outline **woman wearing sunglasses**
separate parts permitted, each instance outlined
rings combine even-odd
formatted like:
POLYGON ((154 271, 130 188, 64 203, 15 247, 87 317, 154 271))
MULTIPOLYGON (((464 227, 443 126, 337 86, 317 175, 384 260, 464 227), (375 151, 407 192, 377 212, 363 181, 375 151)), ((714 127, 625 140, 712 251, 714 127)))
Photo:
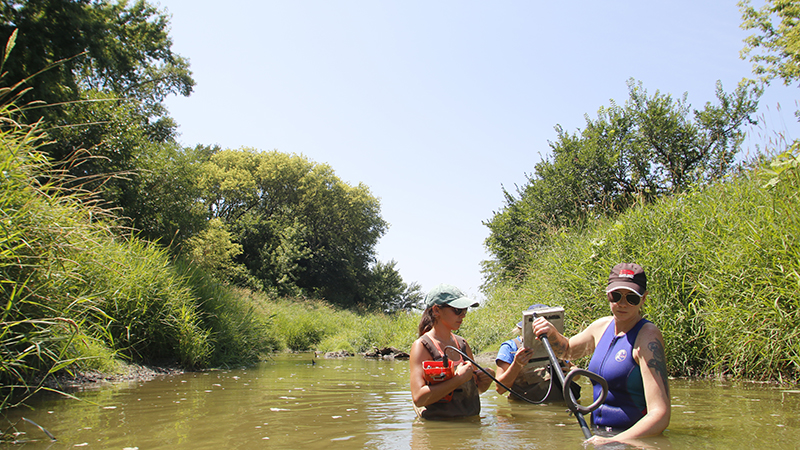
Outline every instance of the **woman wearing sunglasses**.
MULTIPOLYGON (((545 319, 539 318, 532 323, 537 337, 546 333, 557 356, 572 360, 592 354, 588 369, 604 377, 608 381, 609 391, 606 401, 592 413, 592 423, 604 436, 596 435, 588 441, 599 445, 609 441, 623 441, 660 434, 669 425, 671 404, 670 400, 663 338, 659 328, 642 316, 642 308, 647 296, 645 271, 636 263, 621 263, 612 268, 606 291, 612 315, 598 319, 581 332, 568 339, 562 335, 545 319)), ((594 385, 594 399, 598 397, 601 391, 599 386, 594 385)))
POLYGON ((424 300, 425 308, 419 326, 419 337, 412 345, 410 356, 410 386, 415 409, 420 417, 427 419, 472 416, 480 413, 480 394, 488 389, 492 380, 463 358, 461 354, 449 347, 455 347, 474 360, 470 347, 462 337, 452 333, 459 329, 469 307, 477 307, 478 303, 468 298, 455 286, 442 284, 429 291, 424 300), (426 375, 425 366, 432 366, 431 361, 442 361, 454 362, 452 371, 445 374, 439 373, 426 375))

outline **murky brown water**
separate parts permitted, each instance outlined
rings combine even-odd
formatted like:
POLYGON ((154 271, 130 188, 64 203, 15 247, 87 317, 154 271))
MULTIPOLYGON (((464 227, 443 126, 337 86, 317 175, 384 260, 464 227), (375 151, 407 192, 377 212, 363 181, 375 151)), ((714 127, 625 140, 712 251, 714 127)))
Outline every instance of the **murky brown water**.
MULTIPOLYGON (((22 422, 16 426, 21 439, 37 440, 23 444, 5 444, 3 448, 48 449, 85 448, 108 449, 239 449, 270 448, 303 449, 471 449, 522 448, 545 449, 582 448, 583 436, 574 418, 566 414, 564 406, 535 406, 510 402, 490 391, 482 395, 481 417, 443 422, 423 422, 416 418, 410 403, 407 361, 376 361, 355 357, 344 359, 317 359, 313 365, 309 354, 279 356, 253 369, 185 374, 141 383, 120 384, 113 387, 75 393, 85 402, 49 397, 30 402, 35 410, 10 411, 3 420, 6 429, 23 415, 49 430, 58 440, 52 443, 38 428, 22 422)), ((648 447, 664 449, 703 449, 800 448, 800 391, 747 384, 676 380, 672 382, 673 418, 665 436, 643 441, 648 447)))

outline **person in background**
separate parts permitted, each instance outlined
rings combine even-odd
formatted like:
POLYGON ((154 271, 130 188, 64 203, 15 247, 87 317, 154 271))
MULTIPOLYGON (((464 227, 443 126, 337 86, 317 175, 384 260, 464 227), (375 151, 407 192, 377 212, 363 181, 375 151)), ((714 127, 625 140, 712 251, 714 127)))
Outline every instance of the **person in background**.
POLYGON ((488 389, 492 381, 490 377, 475 367, 471 362, 465 360, 460 353, 446 347, 451 346, 459 349, 470 358, 474 360, 472 351, 466 341, 452 332, 460 328, 469 307, 477 307, 478 303, 467 297, 456 287, 447 284, 440 284, 427 293, 424 302, 426 308, 422 315, 419 327, 419 337, 412 345, 410 356, 410 385, 413 403, 419 416, 426 419, 434 419, 472 416, 480 413, 480 394, 488 389), (456 364, 452 377, 437 383, 426 382, 423 361, 442 361, 444 355, 456 364))
MULTIPOLYGON (((533 349, 523 347, 521 333, 523 324, 521 320, 516 326, 515 331, 518 336, 501 344, 496 358, 497 374, 497 381, 510 388, 515 392, 522 395, 527 399, 533 402, 554 402, 563 401, 563 393, 556 379, 551 389, 551 375, 549 369, 549 361, 539 365, 528 365, 533 354, 533 349)), ((580 386, 574 383, 570 386, 577 401, 580 395, 580 386)), ((547 304, 534 304, 529 307, 527 311, 548 308, 547 304)), ((567 370, 575 365, 561 360, 562 370, 567 370)), ((499 384, 494 385, 498 393, 502 395, 508 391, 499 384)), ((509 399, 518 399, 517 395, 509 394, 509 399)))
MULTIPOLYGON (((608 397, 592 414, 592 425, 605 436, 596 435, 587 441, 596 444, 603 444, 610 441, 624 441, 661 434, 670 423, 671 405, 663 338, 659 329, 651 322, 642 317, 642 308, 647 296, 645 272, 640 265, 633 263, 620 263, 613 267, 609 277, 606 293, 612 315, 598 319, 581 332, 568 339, 562 335, 545 318, 537 318, 533 323, 535 336, 547 335, 556 356, 571 360, 592 354, 588 370, 600 375, 607 380, 609 388, 608 397)), ((598 398, 601 388, 594 384, 594 399, 598 398)))

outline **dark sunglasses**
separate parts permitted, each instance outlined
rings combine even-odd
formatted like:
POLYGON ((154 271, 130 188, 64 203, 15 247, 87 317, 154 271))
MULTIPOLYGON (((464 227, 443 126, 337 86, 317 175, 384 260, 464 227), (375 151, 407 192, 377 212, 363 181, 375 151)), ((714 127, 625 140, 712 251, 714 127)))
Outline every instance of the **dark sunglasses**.
POLYGON ((451 306, 447 305, 443 305, 453 310, 455 314, 459 316, 464 314, 467 312, 468 308, 455 308, 451 306))
POLYGON ((623 299, 624 297, 629 304, 634 306, 639 304, 642 298, 632 292, 622 293, 618 291, 613 291, 608 293, 608 300, 613 303, 616 303, 623 299))

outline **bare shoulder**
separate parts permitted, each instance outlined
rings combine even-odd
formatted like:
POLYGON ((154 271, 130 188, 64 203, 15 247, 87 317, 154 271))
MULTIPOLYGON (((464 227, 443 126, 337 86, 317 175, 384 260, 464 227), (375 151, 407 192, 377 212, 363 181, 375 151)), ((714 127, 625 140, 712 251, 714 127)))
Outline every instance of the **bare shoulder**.
POLYGON ((413 360, 418 359, 416 360, 421 360, 430 358, 431 356, 427 349, 423 343, 421 337, 414 341, 411 348, 410 357, 413 360))
POLYGON ((634 354, 638 361, 643 374, 647 371, 651 372, 656 380, 660 380, 662 386, 668 397, 669 394, 668 373, 666 355, 662 333, 655 324, 650 323, 646 323, 640 331, 635 344, 634 354))
POLYGON ((589 333, 594 336, 596 341, 597 341, 612 321, 614 316, 606 316, 600 318, 596 320, 586 328, 585 332, 589 333))
POLYGON ((582 331, 569 339, 569 350, 566 354, 570 359, 574 359, 591 354, 596 347, 597 343, 610 322, 611 317, 604 317, 596 320, 582 331))
POLYGON ((646 346, 650 342, 654 341, 659 341, 663 344, 663 337, 662 333, 658 327, 651 322, 646 322, 642 327, 637 337, 637 344, 646 346))

